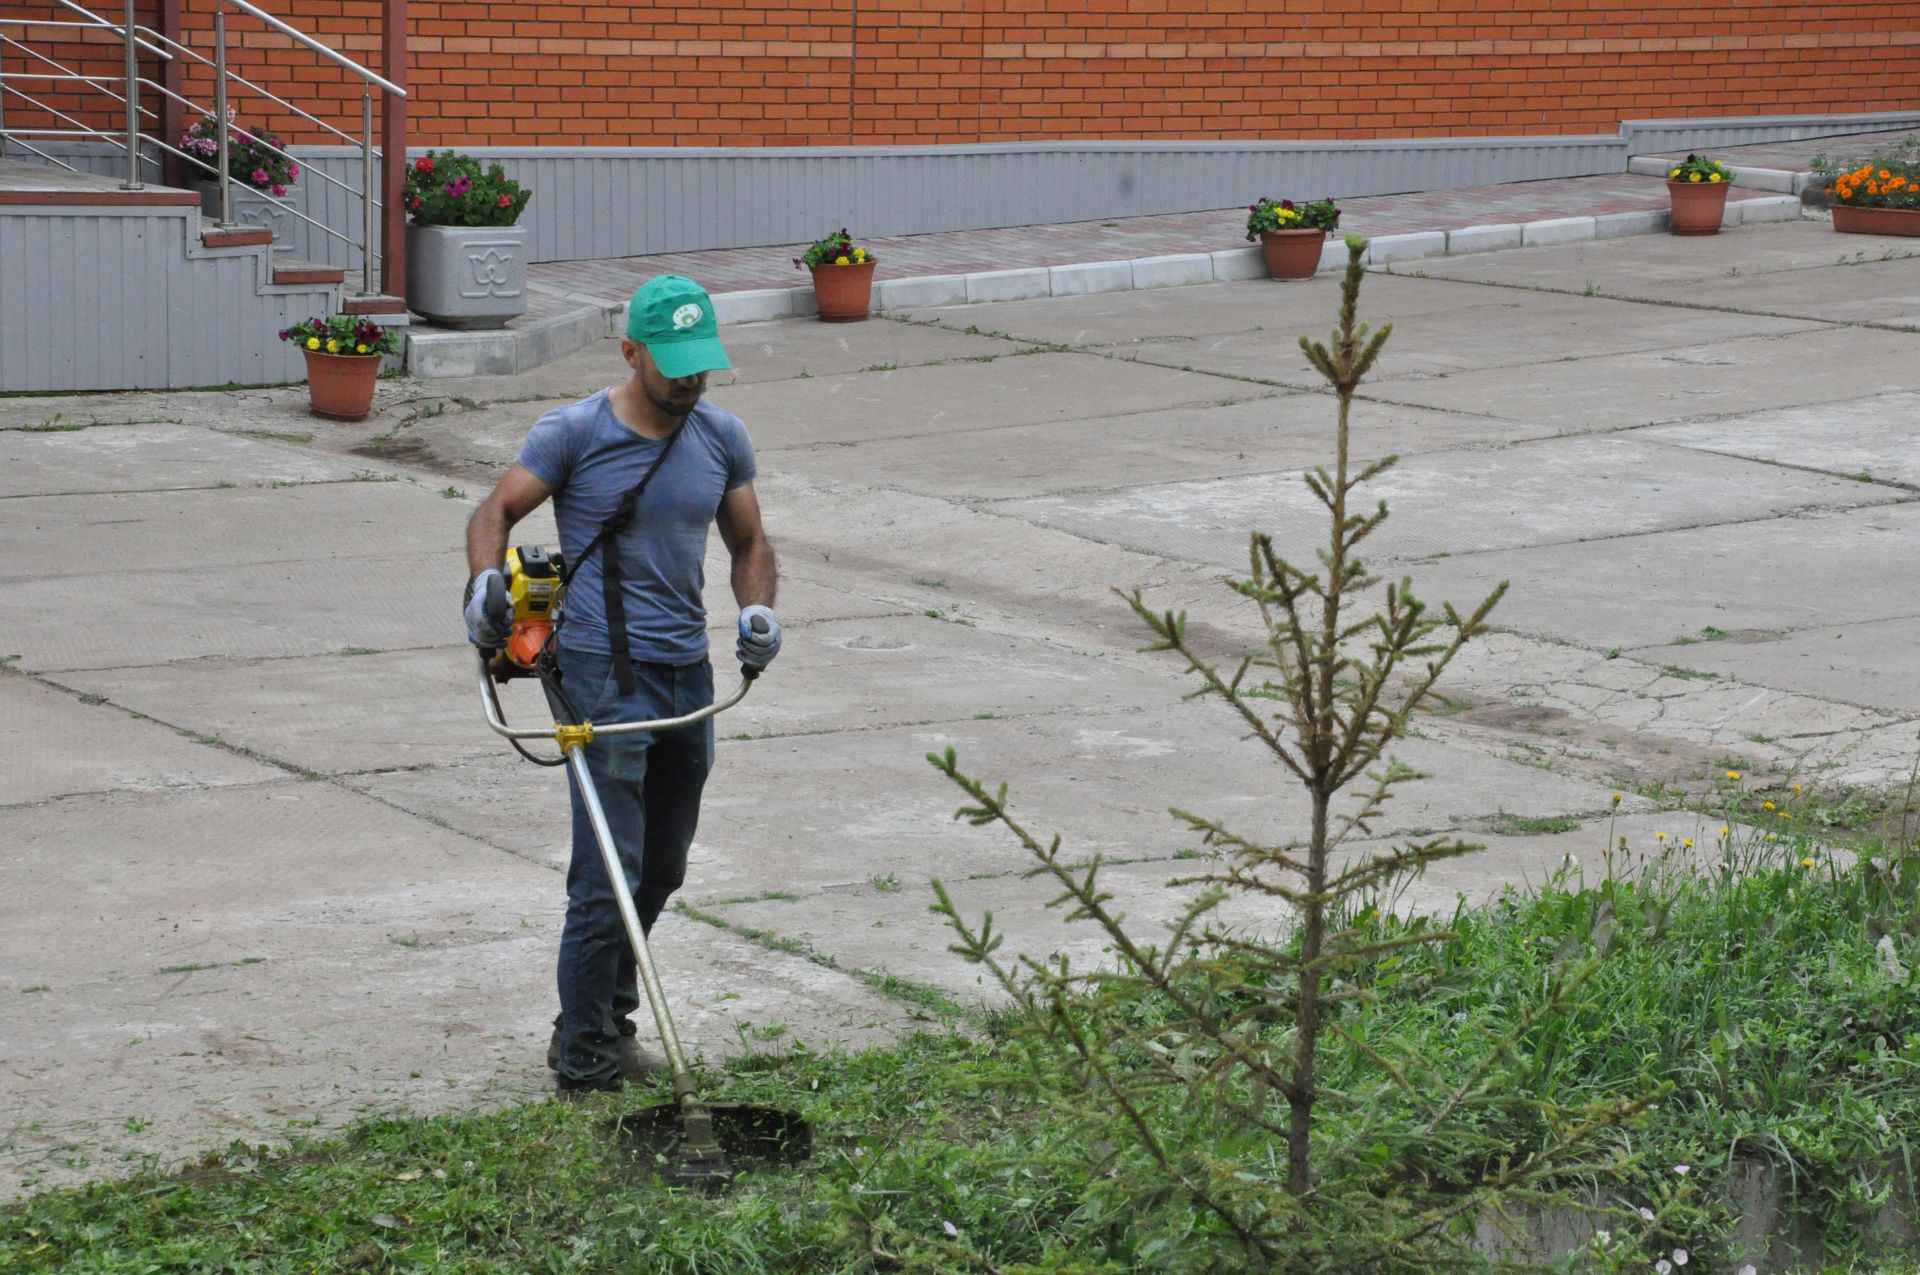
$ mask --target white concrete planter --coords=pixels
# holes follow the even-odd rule
[[[417,226],[407,225],[406,285],[408,309],[440,325],[462,329],[499,328],[526,310],[526,227]]]
[[[290,195],[279,201],[240,182],[230,182],[232,220],[237,224],[270,230],[274,235],[274,251],[276,255],[299,256],[305,240],[305,224],[290,210],[297,202],[294,193],[298,188],[290,188]],[[220,218],[220,188],[217,182],[196,180],[191,183],[193,189],[200,195],[203,215],[216,221]]]

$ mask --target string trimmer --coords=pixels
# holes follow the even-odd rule
[[[584,752],[597,736],[667,731],[699,723],[740,703],[761,671],[743,664],[741,685],[730,697],[680,717],[599,725],[579,719],[564,692],[553,644],[563,605],[565,572],[560,556],[536,547],[519,547],[506,554],[505,581],[491,579],[490,608],[511,614],[512,630],[504,651],[480,650],[478,665],[483,707],[489,726],[531,760],[548,765],[567,765],[579,788],[635,958],[638,974],[657,1027],[672,1082],[674,1104],[628,1113],[619,1124],[644,1142],[669,1120],[678,1132],[664,1149],[671,1159],[663,1178],[672,1186],[716,1186],[730,1181],[734,1171],[726,1150],[781,1159],[804,1158],[811,1138],[803,1120],[793,1113],[741,1104],[702,1104],[671,1018],[665,995]],[[573,717],[547,728],[513,728],[506,723],[494,682],[528,674],[539,676],[556,714]],[[551,737],[562,751],[559,759],[542,759],[529,754],[519,741]]]

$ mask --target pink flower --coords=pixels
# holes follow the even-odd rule
[[[299,165],[295,164],[291,164],[289,168],[288,180],[297,179],[301,170]]]
[[[252,173],[250,179],[256,186],[264,186],[268,184],[269,180],[269,175],[264,168],[256,168]]]
[[[471,179],[466,176],[462,176],[445,184],[444,191],[448,196],[457,198],[463,196],[471,190],[473,184]]]
[[[286,187],[282,185],[275,185],[271,187],[271,194],[277,197],[285,197],[288,192]]]

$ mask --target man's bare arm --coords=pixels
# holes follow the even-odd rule
[[[470,579],[489,569],[502,569],[511,528],[551,496],[551,489],[522,465],[514,463],[500,480],[493,491],[470,518],[467,530],[467,545]]]
[[[731,583],[738,605],[744,608],[751,605],[773,607],[776,599],[778,576],[776,555],[762,527],[761,512],[753,485],[750,481],[733,489],[723,497],[715,520],[731,558]]]

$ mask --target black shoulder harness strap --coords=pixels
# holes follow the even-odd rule
[[[631,695],[635,689],[625,611],[619,551],[616,543],[602,554],[603,593],[609,641],[618,689],[623,696]],[[603,522],[598,532],[578,556],[565,565],[563,583],[570,585],[573,577],[609,537],[618,537],[631,524],[646,488],[664,463],[678,439],[689,428],[690,416],[666,437],[665,444],[637,484],[623,495],[613,514]]]

